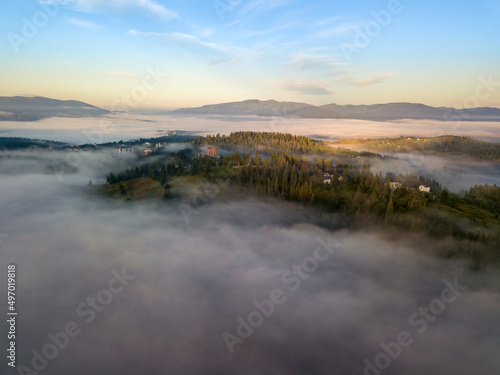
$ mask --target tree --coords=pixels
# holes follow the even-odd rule
[[[392,196],[391,196],[387,205],[386,210],[386,216],[389,216],[393,214],[394,212],[394,206]]]
[[[449,198],[449,191],[446,189],[444,189],[441,194],[441,198],[440,199],[443,204],[446,204]]]
[[[120,194],[123,196],[127,195],[127,192],[123,184],[120,184]]]
[[[170,189],[170,186],[171,188],[170,184],[166,183],[165,182],[164,189],[164,199],[171,199],[172,197]]]
[[[107,178],[107,182],[110,184],[113,184],[117,182],[117,180],[116,176],[112,173],[111,172]]]

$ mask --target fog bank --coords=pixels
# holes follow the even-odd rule
[[[500,122],[449,122],[426,120],[404,120],[381,122],[359,120],[333,119],[311,119],[247,116],[179,116],[126,114],[118,114],[97,118],[50,118],[35,122],[14,122],[4,121],[0,122],[0,135],[7,137],[21,137],[47,139],[77,144],[110,142],[114,141],[135,139],[141,137],[153,137],[162,135],[161,131],[177,130],[192,132],[197,135],[218,134],[228,134],[234,131],[259,131],[288,133],[332,141],[344,139],[411,136],[430,137],[445,135],[467,136],[485,141],[500,142]]]
[[[117,374],[131,375],[176,374],[190,375],[199,374],[362,374],[368,362],[382,364],[384,350],[380,345],[397,341],[402,332],[407,332],[412,343],[402,349],[382,373],[416,375],[435,373],[443,375],[497,373],[500,368],[499,349],[500,279],[496,268],[472,274],[465,262],[440,259],[424,254],[421,248],[387,240],[381,234],[328,230],[314,224],[309,211],[294,205],[246,200],[226,202],[211,201],[186,225],[175,201],[164,204],[113,204],[88,195],[78,187],[91,176],[92,163],[84,161],[75,174],[68,174],[60,181],[34,161],[22,156],[0,165],[0,217],[5,237],[0,244],[1,274],[4,279],[7,264],[17,264],[18,294],[17,364],[32,368],[33,350],[43,354],[51,340],[49,334],[58,335],[73,321],[79,331],[39,373],[52,375]],[[282,293],[272,312],[245,338],[238,333],[241,320],[248,323],[250,315],[258,317],[256,304],[270,299],[276,289]],[[448,290],[445,304],[442,294],[448,283],[466,286],[466,290]],[[427,319],[418,314],[420,307],[440,312]],[[222,337],[226,333],[240,339],[231,346]],[[2,373],[18,374],[3,363]],[[6,295],[6,282],[0,284],[0,294]],[[6,326],[2,325],[0,334],[6,338]],[[0,309],[6,310],[4,297]],[[426,251],[434,244],[426,242]]]

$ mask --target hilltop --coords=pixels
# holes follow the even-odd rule
[[[345,227],[386,229],[405,234],[420,233],[438,242],[449,237],[453,242],[443,247],[442,256],[471,258],[477,263],[500,262],[499,246],[500,242],[499,200],[500,188],[495,185],[476,185],[465,192],[463,196],[450,192],[437,181],[418,174],[399,174],[389,171],[384,174],[371,171],[370,161],[382,158],[375,154],[361,156],[351,151],[327,147],[320,141],[305,137],[278,133],[236,132],[227,136],[211,135],[190,141],[190,147],[180,151],[161,151],[149,162],[130,160],[129,166],[122,170],[116,169],[107,176],[108,184],[99,188],[105,197],[126,202],[136,200],[157,198],[166,205],[176,205],[187,223],[191,215],[196,215],[205,203],[214,199],[224,200],[254,197],[261,199],[275,199],[310,207],[312,212],[324,214],[338,213]],[[208,145],[218,145],[220,154],[210,157],[204,151]],[[422,185],[430,190],[421,190]]]
[[[111,112],[83,102],[71,100],[59,100],[42,97],[30,97],[16,96],[14,97],[0,97],[0,121],[35,121],[51,117],[67,117],[71,118],[103,116]]]
[[[361,139],[347,140],[343,140],[329,143],[330,145],[335,146],[353,147],[367,151],[380,152],[394,152],[398,153],[421,152],[426,154],[441,153],[459,155],[465,155],[476,159],[489,160],[496,160],[500,159],[500,144],[481,141],[466,137],[446,135],[432,138],[402,137],[396,138]]]
[[[280,102],[273,100],[262,101],[254,99],[244,101],[207,105],[195,108],[183,108],[168,112],[175,115],[244,115],[310,118],[355,119],[378,121],[385,121],[405,119],[419,119],[449,121],[500,121],[500,109],[485,107],[459,110],[445,107],[433,107],[416,103],[393,103],[369,105],[344,105],[332,104],[317,106],[305,103],[289,102]]]
[[[367,105],[339,105],[334,103],[321,106],[317,106],[306,103],[270,100],[264,101],[254,99],[242,101],[208,105],[192,108],[183,108],[171,111],[166,110],[144,111],[149,113],[182,116],[191,115],[259,116],[316,119],[353,119],[375,121],[390,121],[406,119],[423,120],[456,121],[500,121],[500,109],[487,107],[473,108],[458,110],[453,108],[439,107],[433,107],[416,103],[394,103]],[[83,102],[72,100],[59,100],[42,97],[29,97],[17,96],[15,97],[0,97],[0,121],[35,121],[50,117],[67,117],[71,118],[104,116],[112,112]]]

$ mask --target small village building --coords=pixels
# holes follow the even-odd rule
[[[207,155],[211,157],[219,157],[220,155],[220,151],[218,147],[208,147],[207,150]]]
[[[331,181],[332,177],[329,173],[325,173],[323,176],[323,181],[326,185],[327,184],[331,185]]]
[[[390,186],[391,190],[395,190],[402,187],[404,185],[401,182],[397,181],[392,181],[391,183],[390,181]]]
[[[419,191],[423,192],[430,193],[430,186],[422,185],[419,186]]]

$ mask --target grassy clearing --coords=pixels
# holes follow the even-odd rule
[[[142,200],[163,198],[164,194],[164,190],[158,181],[156,181],[150,178],[139,178],[132,180],[126,181],[119,183],[107,185],[103,185],[103,194],[107,197],[115,199],[122,199],[128,201]]]

